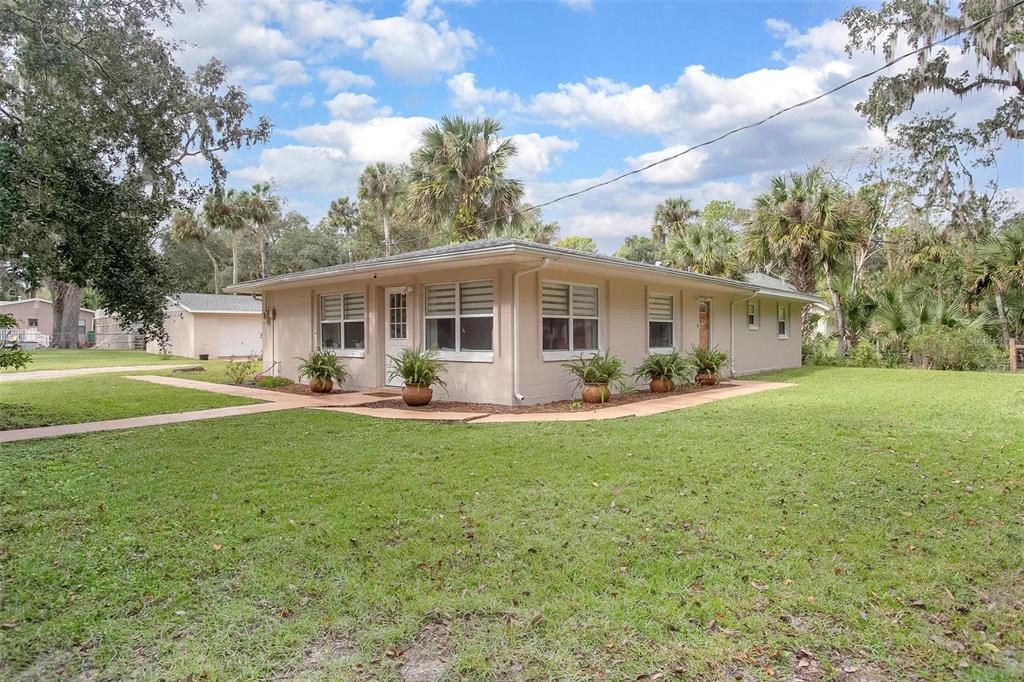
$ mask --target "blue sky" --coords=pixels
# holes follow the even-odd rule
[[[335,197],[353,194],[360,170],[373,161],[403,162],[414,147],[423,128],[445,114],[497,116],[521,151],[510,174],[525,181],[530,201],[541,201],[643,164],[815,94],[878,64],[878,57],[844,55],[845,31],[835,20],[847,4],[827,2],[468,2],[346,3],[317,0],[268,0],[257,2],[208,1],[203,13],[181,17],[168,32],[189,44],[179,59],[187,67],[216,55],[228,64],[232,79],[247,88],[256,112],[271,116],[276,131],[269,145],[229,155],[230,185],[240,186],[271,179],[292,207],[316,221]],[[681,194],[700,204],[720,197],[747,204],[773,174],[825,161],[853,176],[867,150],[885,142],[880,132],[868,129],[852,108],[865,92],[860,86],[646,174],[545,210],[545,217],[559,220],[565,234],[593,235],[604,251],[614,250],[626,235],[645,231],[655,204],[666,196]],[[967,123],[994,103],[993,96],[962,102],[930,96],[920,102],[930,108],[950,107]],[[1019,197],[1024,174],[1018,149],[1001,157],[1002,183]]]

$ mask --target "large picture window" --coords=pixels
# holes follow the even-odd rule
[[[674,297],[670,295],[656,294],[649,294],[648,299],[648,322],[649,332],[648,347],[652,350],[671,350],[674,346]]]
[[[599,316],[598,287],[548,282],[544,282],[542,293],[542,347],[544,351],[562,351],[573,352],[598,350]]]
[[[425,319],[426,347],[449,352],[493,352],[494,289],[491,281],[468,282],[431,285],[425,287]]]
[[[361,351],[365,349],[365,295],[361,292],[320,296],[320,344],[322,348],[334,350],[346,350]]]

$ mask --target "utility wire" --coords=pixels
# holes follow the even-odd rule
[[[738,133],[761,126],[778,117],[789,112],[816,102],[861,81],[872,77],[906,59],[945,43],[975,29],[1002,14],[1008,13],[1024,5],[1024,0],[1018,1],[992,13],[973,23],[939,39],[934,40],[920,47],[895,57],[879,67],[848,80],[824,92],[776,111],[762,119],[739,126],[708,140],[701,142],[676,153],[611,178],[537,204],[515,210],[503,215],[477,222],[468,228],[478,228],[569,199],[615,183],[631,176],[640,174],[652,168],[672,161],[698,149],[712,145]],[[447,234],[452,235],[454,229],[400,242],[428,240]],[[400,243],[393,240],[392,244]]]

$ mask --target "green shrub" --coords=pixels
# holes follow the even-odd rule
[[[862,338],[851,348],[848,357],[848,364],[857,367],[878,367],[882,365],[882,359],[875,347],[869,340]]]
[[[982,330],[971,328],[951,328],[941,327],[928,330],[911,339],[909,349],[916,362],[927,368],[945,370],[975,371],[993,368],[996,364],[999,352]]]
[[[256,386],[260,388],[269,389],[291,385],[294,383],[290,378],[279,376],[267,376],[256,379]]]
[[[441,376],[446,370],[446,363],[438,358],[435,349],[420,351],[407,347],[399,356],[388,356],[392,364],[388,379],[401,378],[407,385],[428,387],[436,385],[446,389],[446,384]]]
[[[229,379],[236,385],[241,385],[251,378],[259,371],[261,363],[260,359],[250,355],[246,360],[230,360],[227,365],[225,371]]]
[[[0,368],[4,369],[9,368],[13,368],[17,370],[21,370],[28,364],[33,361],[32,354],[20,348],[12,349],[0,349]]]
[[[833,339],[821,334],[814,334],[805,337],[802,341],[802,361],[805,365],[828,366],[834,366],[839,364]]]
[[[308,378],[323,381],[330,379],[343,383],[349,378],[350,374],[347,368],[339,358],[332,351],[325,349],[320,349],[313,352],[306,358],[295,358],[300,361],[298,369],[299,378]]]
[[[696,371],[693,365],[677,351],[673,350],[670,354],[652,354],[648,356],[635,368],[633,376],[640,380],[645,380],[649,381],[658,378],[664,378],[674,382],[692,384]]]
[[[689,358],[697,373],[716,374],[728,363],[728,354],[723,351],[699,346],[693,346]]]
[[[621,358],[607,352],[603,354],[599,353],[588,356],[581,355],[560,365],[573,376],[578,388],[588,384],[613,384],[621,391],[626,387],[629,376],[624,370],[624,364]]]

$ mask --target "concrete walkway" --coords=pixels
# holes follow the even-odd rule
[[[153,375],[135,375],[126,378],[180,388],[206,391],[263,401],[257,404],[84,423],[0,431],[0,443],[178,423],[291,409],[311,408],[377,418],[479,424],[547,422],[581,422],[653,415],[746,395],[793,386],[789,383],[732,380],[733,385],[712,390],[647,400],[588,411],[570,412],[489,414],[482,412],[417,411],[397,408],[366,408],[365,404],[385,400],[395,400],[396,396],[376,396],[358,392],[317,395],[300,395],[254,388]]]
[[[151,371],[155,369],[175,369],[195,366],[195,364],[167,364],[153,365],[102,367],[96,367],[65,369],[41,370],[11,373],[0,373],[0,383],[22,381],[51,379],[96,374],[122,372]]]
[[[348,407],[336,408],[331,411],[389,419],[462,422],[476,424],[547,422],[580,422],[646,416],[682,409],[726,399],[794,386],[792,383],[733,380],[728,383],[735,385],[699,392],[646,400],[587,411],[568,412],[478,413],[430,411],[419,412],[400,408],[384,408]]]

